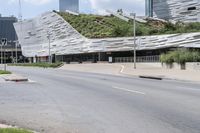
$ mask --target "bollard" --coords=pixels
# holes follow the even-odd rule
[[[4,64],[4,71],[6,71],[6,68],[7,64]]]

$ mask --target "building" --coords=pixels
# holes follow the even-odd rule
[[[170,20],[186,22],[200,22],[200,0],[146,0],[146,16],[153,17],[166,20]]]
[[[107,61],[109,57],[117,58],[124,56],[124,57],[133,55],[134,37],[115,38],[89,39],[83,36],[59,15],[54,12],[47,12],[35,18],[18,23],[14,24],[21,46],[23,55],[30,58],[36,58],[40,61],[47,61],[49,54],[56,56],[58,60],[66,62],[82,60],[80,61],[98,61]],[[146,36],[141,36],[136,38],[137,48],[137,54],[141,56],[152,55],[158,55],[167,49],[174,48],[200,48],[200,34],[198,31],[197,33],[175,34],[166,35]]]
[[[70,11],[74,12],[79,13],[79,0],[59,0],[59,11],[61,12]]]
[[[2,38],[6,38],[8,41],[8,46],[12,46],[11,47],[15,46],[15,42],[13,42],[17,40],[17,36],[14,28],[13,23],[17,22],[17,18],[13,17],[1,17],[0,15],[0,39]]]
[[[2,38],[8,39],[7,40],[7,46],[3,46],[3,51],[2,51],[4,54],[5,59],[6,57],[7,62],[11,62],[11,57],[14,57],[16,55],[15,52],[16,51],[15,46],[17,40],[18,40],[15,29],[14,28],[13,24],[16,22],[17,22],[17,18],[13,16],[9,17],[2,17],[0,14],[0,40],[2,40]],[[20,55],[21,51],[19,47],[18,50],[18,54],[20,57],[21,53]]]

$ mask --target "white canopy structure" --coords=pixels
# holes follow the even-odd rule
[[[83,36],[77,31],[67,22],[59,15],[53,12],[47,12],[33,19],[27,20],[20,22],[14,24],[22,49],[22,52],[25,57],[33,57],[37,56],[39,57],[48,56],[48,52],[49,48],[48,45],[49,41],[47,37],[50,31],[51,49],[51,53],[58,55],[66,55],[86,53],[100,52],[129,51],[133,50],[133,44],[134,42],[133,37],[115,38],[91,39],[89,39]],[[196,33],[176,34],[167,35],[145,36],[141,36],[136,38],[137,50],[149,50],[166,48],[175,47],[189,47],[200,48],[200,32]]]

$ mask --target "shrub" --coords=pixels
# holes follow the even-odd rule
[[[175,62],[182,65],[186,63],[187,62],[195,62],[200,61],[200,53],[196,51],[192,51],[184,49],[182,49],[178,50],[169,52],[166,54],[162,54],[160,60],[162,63],[171,64],[174,62]]]

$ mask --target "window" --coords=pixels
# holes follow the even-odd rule
[[[189,6],[188,11],[195,10],[196,10],[196,7],[190,7]]]

